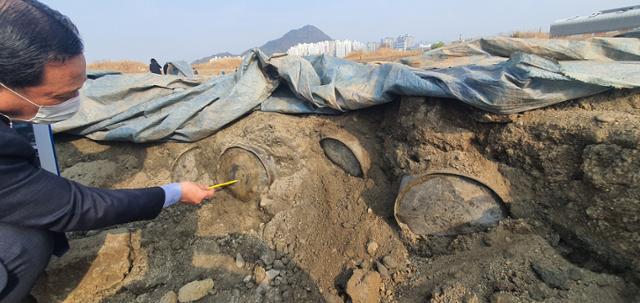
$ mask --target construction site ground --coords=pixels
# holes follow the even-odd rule
[[[103,230],[71,233],[71,252],[61,258],[54,258],[33,292],[40,302],[226,302],[632,302],[639,302],[640,260],[640,93],[636,91],[614,91],[516,115],[498,115],[482,112],[454,100],[406,97],[382,106],[333,116],[300,115],[254,112],[215,134],[195,143],[130,144],[97,142],[67,135],[57,135],[57,150],[63,176],[89,186],[121,188],[156,186],[185,179],[206,184],[222,183],[219,156],[231,145],[258,149],[268,158],[268,187],[248,194],[248,201],[242,201],[225,189],[200,206],[178,205],[166,208],[156,220],[128,224]],[[432,171],[452,171],[475,178],[495,190],[509,215],[495,226],[468,233],[411,237],[401,230],[394,216],[394,204],[404,176],[419,176]],[[320,142],[325,137],[349,138],[364,152],[363,176],[352,176],[328,159]]]

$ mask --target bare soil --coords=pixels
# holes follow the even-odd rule
[[[41,302],[157,302],[170,291],[178,293],[181,287],[195,280],[213,279],[215,285],[199,302],[628,302],[640,301],[637,285],[640,275],[640,94],[636,91],[616,91],[518,115],[500,116],[484,113],[453,100],[408,98],[380,107],[334,116],[297,116],[255,112],[208,138],[192,144],[169,143],[142,145],[123,143],[98,143],[82,138],[58,136],[58,153],[64,176],[91,186],[122,188],[155,186],[185,178],[213,185],[229,173],[217,160],[228,147],[240,146],[254,151],[266,165],[268,187],[256,194],[247,193],[242,200],[229,189],[218,192],[214,198],[200,206],[176,205],[164,210],[156,220],[129,224],[118,229],[72,233],[72,248],[87,247],[84,255],[54,261],[34,291]],[[400,229],[392,213],[403,175],[421,176],[431,171],[450,171],[474,177],[497,192],[509,216],[493,227],[471,233],[442,236],[410,237]],[[348,138],[362,165],[363,177],[352,176],[328,159],[319,141],[328,137]],[[108,251],[107,242],[123,233],[126,259]],[[107,288],[92,281],[110,276]],[[256,166],[253,160],[243,160],[244,165]],[[119,271],[108,276],[112,266]],[[251,170],[247,175],[261,175]],[[264,283],[263,276],[273,276]]]

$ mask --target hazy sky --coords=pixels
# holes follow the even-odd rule
[[[226,51],[237,53],[279,37],[289,30],[308,24],[316,26],[335,39],[353,39],[363,41],[376,41],[385,36],[396,36],[407,33],[415,36],[418,41],[456,40],[461,35],[465,37],[477,37],[522,30],[548,30],[550,23],[556,20],[577,15],[587,15],[599,10],[634,5],[640,1],[612,0],[453,0],[445,1],[373,0],[329,0],[321,1],[285,0],[281,1],[237,0],[216,1],[208,0],[90,0],[43,0],[49,5],[70,17],[78,27],[85,42],[88,61],[129,59],[145,61],[154,56],[162,62],[172,59],[184,59],[190,61],[216,53]]]

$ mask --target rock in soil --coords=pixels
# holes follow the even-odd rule
[[[176,303],[178,302],[178,298],[177,294],[173,291],[170,291],[161,297],[159,303]]]
[[[106,296],[114,294],[123,287],[125,278],[130,272],[132,265],[130,257],[135,254],[131,245],[132,238],[137,236],[124,228],[106,231],[86,238],[72,240],[70,244],[73,249],[62,257],[52,259],[47,269],[48,274],[43,276],[39,284],[31,291],[38,297],[55,297],[67,300],[64,302],[100,302],[100,296]],[[78,267],[85,270],[78,271]]]
[[[388,256],[384,256],[382,260],[383,264],[389,269],[393,270],[397,268],[398,266],[398,262],[392,257],[394,256],[386,255]]]
[[[267,283],[271,281],[275,278],[280,274],[280,272],[279,270],[271,269],[266,272],[266,275]]]
[[[548,285],[553,288],[568,290],[569,288],[569,282],[570,280],[568,274],[560,270],[552,268],[539,262],[532,262],[531,267],[538,277]]]
[[[245,262],[241,254],[239,253],[237,253],[235,261],[235,264],[237,268],[243,268],[245,264]]]
[[[376,261],[376,270],[379,272],[382,279],[388,279],[390,276],[388,270],[383,264],[378,261]]]
[[[356,269],[347,283],[346,291],[353,303],[375,303],[379,302],[379,291],[382,284],[382,281],[379,273],[375,272],[367,271],[360,269]]]
[[[367,244],[367,251],[371,256],[375,255],[375,253],[377,250],[379,246],[377,242],[372,241]]]
[[[274,269],[278,270],[282,270],[286,268],[282,261],[280,260],[275,260],[273,266]]]
[[[511,294],[510,293],[502,292],[497,292],[492,295],[491,299],[491,303],[514,303],[518,302],[517,298]]]
[[[268,251],[268,252],[264,254],[261,256],[261,260],[268,266],[273,264],[275,258],[275,254],[271,251]]]
[[[615,116],[614,116],[610,114],[600,114],[595,117],[596,121],[600,122],[607,123],[615,122]]]
[[[210,290],[214,288],[214,282],[210,277],[209,279],[197,281],[193,281],[187,284],[180,289],[178,293],[178,301],[182,303],[183,302],[189,302],[198,300],[206,296]]]
[[[254,276],[256,284],[261,284],[266,278],[267,277],[266,272],[264,268],[260,266],[256,266],[254,270]]]

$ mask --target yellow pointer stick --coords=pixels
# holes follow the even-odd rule
[[[228,186],[234,184],[238,182],[238,180],[234,180],[227,182],[218,184],[208,187],[208,189],[214,189],[223,187]]]

